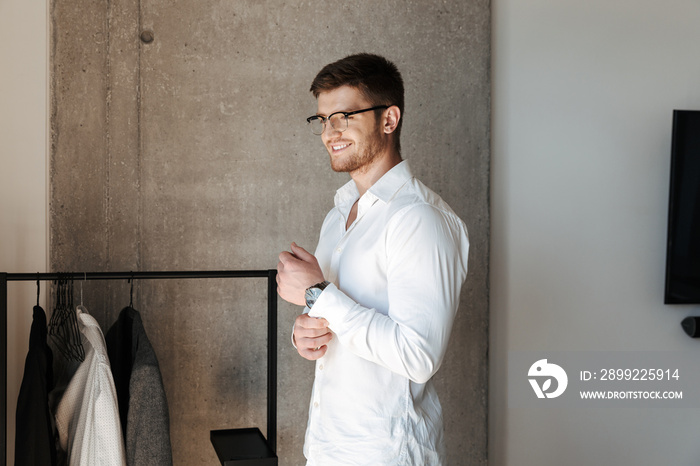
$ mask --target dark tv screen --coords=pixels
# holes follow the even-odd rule
[[[673,116],[673,126],[671,156],[671,169],[667,248],[665,304],[700,304],[700,111],[682,110],[675,110]]]

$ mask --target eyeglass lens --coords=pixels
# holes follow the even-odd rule
[[[345,131],[347,129],[348,123],[346,116],[342,113],[336,113],[332,115],[331,114],[329,122],[333,130],[341,132]],[[313,134],[318,135],[322,134],[325,126],[323,119],[318,117],[311,120],[310,124]]]

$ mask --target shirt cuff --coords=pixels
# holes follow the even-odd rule
[[[335,284],[330,283],[323,291],[308,314],[313,317],[324,317],[329,323],[329,328],[337,333],[346,315],[357,303],[347,296],[347,295],[337,288]]]

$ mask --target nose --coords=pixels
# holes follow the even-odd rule
[[[328,122],[327,122],[325,126],[324,130],[322,134],[322,138],[326,141],[336,138],[340,137],[341,133],[343,132],[336,129]]]

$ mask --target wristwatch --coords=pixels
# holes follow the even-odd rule
[[[306,289],[305,293],[305,297],[306,305],[310,310],[321,294],[324,289],[331,283],[325,280],[312,286]]]

